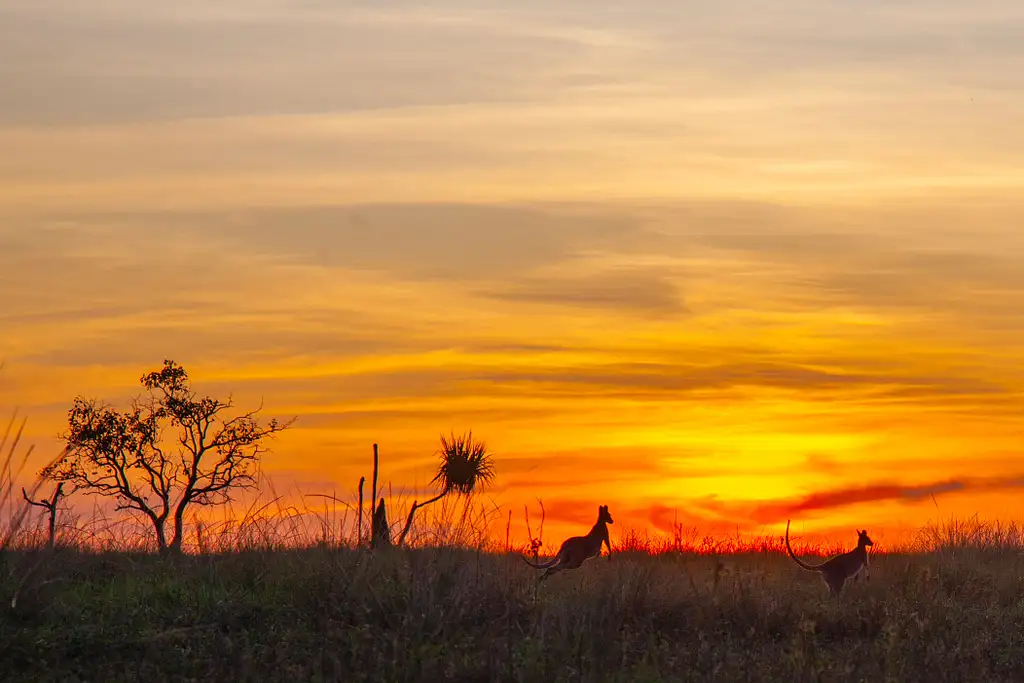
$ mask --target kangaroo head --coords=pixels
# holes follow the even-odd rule
[[[857,530],[858,536],[858,546],[866,547],[867,546],[873,546],[873,541],[869,537],[866,530]]]
[[[609,512],[607,505],[599,506],[599,512],[598,523],[604,522],[610,524],[614,523],[612,518]]]

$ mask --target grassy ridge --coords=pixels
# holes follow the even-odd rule
[[[537,585],[534,572],[513,555],[438,548],[380,552],[315,548],[160,558],[152,555],[59,550],[52,557],[24,550],[8,554],[2,596],[19,595],[15,608],[0,610],[0,656],[6,681],[250,680],[255,681],[680,681],[858,681],[1024,681],[1024,558],[1018,549],[965,548],[919,554],[875,556],[871,582],[850,585],[839,603],[828,600],[822,581],[777,553],[718,556],[618,553]]]

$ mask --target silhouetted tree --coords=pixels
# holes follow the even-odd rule
[[[183,539],[184,516],[190,505],[211,505],[229,501],[231,490],[255,487],[260,455],[264,452],[263,440],[291,425],[272,419],[264,426],[257,419],[258,410],[227,418],[225,414],[234,403],[194,393],[186,370],[171,360],[166,360],[161,370],[145,374],[140,381],[149,394],[133,400],[130,410],[120,411],[78,396],[68,414],[68,432],[62,435],[66,445],[67,456],[41,473],[57,482],[67,482],[86,493],[112,497],[118,501],[118,509],[136,510],[151,520],[160,552],[180,552]],[[166,523],[172,520],[172,536],[168,541]],[[175,438],[163,438],[168,427]]]
[[[56,531],[56,520],[59,508],[59,502],[63,494],[63,482],[57,484],[57,486],[52,496],[48,499],[44,499],[36,500],[29,494],[25,488],[22,488],[23,497],[30,505],[42,508],[48,511],[48,548],[52,549],[55,547]]]
[[[483,442],[474,440],[471,431],[460,436],[452,434],[450,438],[440,435],[441,447],[438,453],[441,459],[437,472],[431,482],[439,486],[440,494],[422,503],[414,501],[397,544],[402,545],[410,528],[417,510],[431,504],[452,493],[468,496],[478,489],[482,489],[493,481],[495,476],[492,456],[488,453]]]

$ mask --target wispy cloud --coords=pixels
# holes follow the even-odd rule
[[[754,504],[726,503],[717,507],[719,514],[734,506],[734,513],[757,524],[774,524],[808,513],[815,515],[833,513],[837,510],[870,503],[887,502],[899,502],[913,504],[950,494],[980,494],[1011,490],[1024,487],[1024,474],[995,477],[962,477],[919,484],[875,483],[859,486],[851,486],[819,491],[795,500],[762,502]]]
[[[503,386],[521,383],[559,388],[569,392],[591,392],[640,398],[658,395],[676,395],[707,390],[728,390],[746,387],[762,387],[796,391],[821,398],[822,393],[836,393],[847,399],[852,389],[875,390],[879,396],[892,395],[942,398],[948,396],[969,399],[979,395],[1006,393],[1005,389],[994,383],[937,376],[917,376],[902,374],[870,374],[851,368],[838,372],[788,364],[767,362],[706,365],[638,362],[571,369],[552,368],[547,370],[489,373],[477,378]]]
[[[644,316],[675,316],[687,313],[682,294],[674,282],[664,275],[637,269],[633,271],[610,271],[572,277],[549,278],[531,277],[509,285],[504,289],[485,291],[484,296],[504,301],[541,304],[556,306],[566,309],[579,308],[606,308],[620,311],[628,315],[632,314]]]

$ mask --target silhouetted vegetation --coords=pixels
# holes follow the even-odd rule
[[[26,489],[22,487],[22,495],[25,501],[30,505],[46,510],[48,522],[47,548],[52,549],[55,547],[56,539],[56,525],[60,501],[63,495],[63,490],[64,482],[59,482],[49,498],[37,500],[30,496]]]
[[[183,553],[154,554],[152,517],[83,517],[57,505],[61,495],[38,499],[45,478],[16,496],[12,485],[30,449],[19,450],[20,425],[13,418],[0,442],[0,511],[4,512],[0,562],[0,670],[4,681],[610,681],[1024,681],[1024,528],[970,518],[927,527],[914,545],[871,554],[871,581],[850,584],[839,599],[830,599],[820,580],[792,564],[781,536],[719,538],[679,526],[666,537],[626,529],[613,544],[613,557],[541,582],[515,554],[542,550],[539,536],[516,548],[488,541],[497,512],[475,502],[474,493],[494,476],[489,454],[469,436],[442,440],[438,498],[413,522],[406,547],[388,547],[392,531],[383,513],[371,514],[375,550],[364,541],[362,503],[353,520],[330,505],[321,510],[258,497],[220,522],[194,519],[195,541],[185,539],[186,523],[177,524],[173,543]],[[69,452],[98,453],[103,444],[117,444],[121,468],[152,455],[157,414],[187,432],[196,415],[216,416],[220,401],[195,414],[184,403],[206,401],[174,389],[152,405],[126,414],[75,402],[84,426],[101,417],[93,438],[68,439]],[[831,555],[845,547],[809,547],[794,538],[799,554]],[[153,383],[184,381],[173,364],[164,366],[170,376],[152,378]],[[158,465],[138,466],[159,484]],[[372,502],[379,493],[376,447]],[[255,424],[245,434],[271,434]],[[203,481],[229,481],[215,472]]]
[[[232,407],[232,401],[200,396],[193,390],[186,370],[168,359],[161,370],[145,374],[140,381],[150,394],[134,400],[131,408],[123,411],[100,404],[96,400],[77,397],[69,413],[65,456],[40,472],[43,478],[73,485],[75,491],[115,498],[119,509],[141,512],[152,524],[159,551],[180,551],[183,539],[185,516],[190,506],[205,506],[228,502],[232,490],[254,488],[263,441],[288,426],[273,419],[261,426],[255,410],[228,418],[224,413]],[[166,526],[170,519],[173,533],[168,540]],[[170,440],[164,432],[169,428],[176,431]]]
[[[257,546],[228,552],[164,557],[130,552],[92,553],[60,549],[21,591],[15,610],[4,605],[0,619],[0,656],[7,681],[107,680],[580,681],[742,680],[747,681],[1018,681],[1024,679],[1024,632],[1020,627],[1024,564],[1018,532],[1014,550],[964,544],[958,535],[951,546],[939,545],[909,553],[875,555],[871,582],[851,584],[840,601],[829,600],[820,580],[797,569],[771,538],[741,554],[722,555],[672,550],[673,538],[661,548],[618,548],[611,562],[595,562],[538,586],[534,573],[516,557],[496,551],[435,547],[376,551],[354,548]],[[40,551],[18,551],[12,558],[20,567],[35,563]],[[978,540],[990,532],[977,523]]]
[[[402,545],[411,527],[417,510],[437,502],[449,494],[453,494],[469,497],[494,481],[495,473],[493,458],[488,452],[484,443],[473,439],[472,432],[457,436],[453,433],[450,437],[440,436],[441,446],[439,450],[440,462],[436,473],[431,482],[440,488],[440,493],[422,503],[414,501],[410,509],[409,514],[398,540],[398,545]]]

